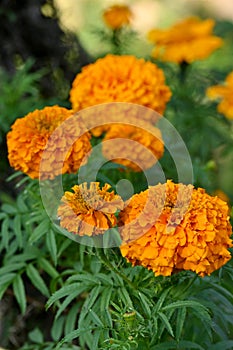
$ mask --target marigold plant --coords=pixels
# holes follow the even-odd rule
[[[219,103],[217,108],[219,113],[221,113],[227,117],[229,119],[233,119],[233,98],[232,100],[233,92],[233,72],[229,73],[225,80],[225,84],[223,85],[216,85],[208,88],[206,94],[207,92],[207,96],[211,99],[218,99],[222,102]]]
[[[110,28],[114,30],[119,29],[126,25],[129,25],[133,15],[129,7],[125,5],[113,5],[105,10],[103,13],[103,19],[106,25]]]
[[[153,166],[159,158],[161,158],[164,152],[164,146],[161,133],[159,129],[151,126],[151,133],[144,129],[131,125],[113,124],[106,133],[103,139],[102,151],[104,156],[111,161],[121,164],[135,171],[140,171],[145,170]],[[109,140],[114,140],[114,142],[108,143]]]
[[[17,170],[24,172],[32,178],[37,178],[42,177],[43,179],[52,178],[63,173],[76,172],[82,162],[85,162],[85,156],[91,150],[90,135],[81,123],[77,124],[75,120],[69,119],[69,122],[64,123],[73,115],[73,111],[59,106],[52,106],[31,112],[24,117],[17,119],[10,129],[12,129],[7,135],[8,157],[11,166]],[[52,140],[49,149],[45,147],[51,136],[62,123],[65,125],[59,129],[59,131]],[[43,164],[42,172],[40,175],[40,165],[43,152],[47,160]],[[72,142],[76,134],[76,139],[74,143]]]
[[[206,58],[215,50],[222,46],[223,40],[219,37],[213,35],[213,29],[215,24],[214,20],[210,19],[202,20],[196,17],[189,17],[174,25],[168,29],[152,29],[148,34],[148,39],[156,45],[152,52],[152,56],[157,59],[164,61],[174,62],[179,64],[183,62],[190,63],[194,61]]]
[[[194,189],[192,185],[176,184],[169,180],[164,184],[160,184],[151,187],[145,191],[135,195],[130,199],[128,204],[119,216],[119,223],[121,226],[122,244],[120,248],[123,256],[134,265],[141,265],[149,269],[152,269],[155,275],[162,275],[167,276],[182,270],[190,270],[195,272],[201,276],[208,275],[223,265],[230,259],[231,255],[227,248],[232,247],[232,242],[230,238],[231,232],[231,226],[229,222],[229,210],[228,205],[217,196],[213,197],[207,194],[203,188]]]
[[[111,187],[109,184],[105,184],[101,189],[98,182],[93,182],[89,184],[85,183],[72,187],[74,192],[66,191],[61,200],[61,204],[58,209],[57,213],[60,220],[60,226],[75,234],[82,236],[86,235],[91,236],[102,234],[108,229],[115,226],[117,222],[115,214],[119,210],[123,208],[123,200],[113,192],[108,192]]]

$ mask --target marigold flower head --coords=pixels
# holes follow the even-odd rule
[[[8,157],[11,166],[17,170],[24,172],[32,178],[37,178],[41,177],[43,179],[52,178],[63,173],[68,173],[77,171],[86,154],[91,150],[90,138],[90,134],[85,131],[84,127],[81,123],[77,125],[71,118],[73,111],[59,106],[51,106],[28,113],[24,118],[18,118],[12,126],[10,131],[7,135]],[[48,140],[55,131],[64,122],[64,127],[60,128],[58,133],[54,139],[54,144],[48,150],[46,147]],[[40,174],[40,164],[44,150],[48,161],[44,163],[43,174]],[[74,143],[70,141],[70,135],[74,136],[75,131],[77,138]],[[68,123],[68,118],[70,118]]]
[[[109,184],[105,184],[101,189],[98,182],[93,182],[89,184],[85,183],[72,187],[74,193],[67,191],[61,199],[62,202],[58,209],[57,213],[60,220],[60,226],[71,232],[80,236],[86,235],[91,236],[102,234],[110,228],[115,226],[117,222],[115,214],[118,210],[122,209],[124,204],[120,197],[113,192],[108,192],[111,187]]]
[[[79,110],[96,105],[111,102],[127,102],[142,105],[150,108],[163,115],[167,103],[171,96],[171,92],[168,86],[165,85],[165,79],[163,71],[154,64],[143,59],[139,59],[131,55],[123,55],[121,56],[109,54],[103,58],[98,59],[96,62],[88,65],[83,68],[81,73],[77,74],[73,82],[70,92],[70,101],[74,110]]]
[[[103,13],[103,19],[106,25],[110,28],[116,30],[114,29],[119,29],[126,25],[129,25],[133,15],[129,7],[125,5],[113,5],[105,10]]]
[[[233,92],[233,72],[232,72],[226,77],[224,85],[216,85],[208,88],[206,92],[207,96],[211,99],[220,99],[221,101],[218,105],[217,107],[218,111],[230,119],[233,119],[233,98],[232,100]]]
[[[201,276],[208,275],[215,270],[218,269],[230,259],[231,255],[227,248],[232,247],[232,242],[230,238],[231,232],[231,226],[229,220],[227,203],[226,203],[216,196],[213,197],[207,194],[203,188],[194,189],[192,185],[175,184],[169,179],[166,184],[160,184],[151,187],[147,190],[133,196],[126,207],[120,212],[119,219],[119,225],[121,225],[122,244],[120,248],[123,256],[134,265],[141,265],[154,271],[155,275],[162,275],[167,276],[180,270],[190,270],[195,272]]]
[[[206,58],[215,50],[222,46],[223,40],[219,37],[212,35],[213,29],[215,24],[214,20],[210,19],[202,20],[195,17],[189,17],[171,27],[171,28],[162,30],[156,29],[151,30],[148,34],[148,39],[156,45],[152,53],[152,57],[165,61],[174,62],[179,64],[183,62],[190,63],[194,61]]]
[[[103,154],[107,159],[130,168],[134,171],[138,172],[139,171],[145,170],[153,166],[159,158],[161,158],[164,152],[164,146],[161,133],[159,129],[151,126],[151,134],[148,130],[133,125],[113,124],[106,133],[103,139],[102,148]],[[114,140],[109,146],[108,140]]]

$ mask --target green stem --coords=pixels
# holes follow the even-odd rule
[[[136,288],[130,279],[129,279],[114,266],[109,260],[106,256],[103,248],[96,248],[97,255],[99,259],[107,268],[115,273],[125,281],[132,289],[136,289]]]

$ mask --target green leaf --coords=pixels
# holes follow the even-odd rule
[[[170,341],[162,343],[159,344],[151,347],[150,350],[162,350],[179,349],[186,349],[191,350],[196,349],[201,350],[205,350],[203,347],[196,343],[189,341],[184,340],[177,343],[176,341]]]
[[[41,331],[37,328],[33,329],[28,335],[29,339],[34,343],[41,344],[43,343],[43,335]]]
[[[14,232],[16,236],[18,243],[19,248],[22,248],[23,246],[23,242],[21,226],[21,215],[17,214],[14,218],[13,222],[13,226]]]
[[[121,299],[123,303],[126,307],[130,307],[133,308],[133,304],[130,296],[127,290],[125,289],[127,288],[122,287],[118,289],[118,294],[120,301]]]
[[[164,313],[160,312],[158,312],[158,314],[163,323],[165,327],[172,337],[174,337],[174,335],[172,327],[167,317]]]
[[[51,228],[46,236],[46,244],[49,251],[53,260],[55,265],[57,264],[57,246],[55,237],[54,232]]]
[[[60,276],[56,269],[53,267],[49,261],[42,257],[38,261],[39,266],[50,276],[54,279],[58,278]]]
[[[179,308],[177,313],[176,330],[176,339],[179,340],[181,336],[183,329],[186,316],[186,307],[182,307],[184,308]]]
[[[56,318],[58,318],[62,312],[66,309],[69,304],[82,293],[86,290],[86,286],[81,286],[80,284],[80,287],[73,292],[68,295],[59,307],[58,311],[56,315]]]
[[[17,208],[15,206],[8,204],[4,203],[6,204],[3,204],[1,208],[3,212],[8,213],[6,214],[10,214],[12,215],[17,213]]]
[[[65,325],[65,335],[73,331],[75,328],[78,318],[78,314],[80,306],[80,303],[75,303],[71,308],[66,318]]]
[[[78,338],[81,335],[85,334],[89,331],[92,331],[93,329],[93,327],[88,327],[90,328],[80,328],[71,332],[64,337],[57,345],[55,349],[57,350],[65,343],[69,343],[73,340]]]
[[[208,347],[208,350],[224,350],[222,349],[226,350],[231,349],[229,350],[233,349],[233,340],[223,340],[225,341],[221,341]]]
[[[58,341],[61,337],[63,333],[65,317],[62,316],[55,320],[54,320],[51,331],[51,335],[54,341]]]
[[[81,288],[82,284],[80,283],[74,283],[70,285],[67,285],[63,287],[58,290],[53,294],[52,295],[49,299],[46,304],[46,309],[48,309],[53,304],[62,298],[70,295],[71,293],[76,292]]]
[[[154,310],[156,312],[160,310],[163,304],[166,299],[167,296],[172,288],[172,287],[165,289],[162,293],[160,297],[156,303],[156,306]]]
[[[34,230],[30,238],[29,239],[29,243],[33,243],[40,239],[42,236],[49,232],[50,224],[50,222],[49,221],[44,219]]]
[[[19,195],[16,200],[16,203],[20,213],[24,213],[28,212],[28,208],[22,197],[22,195]]]
[[[28,276],[32,283],[41,293],[47,297],[49,297],[50,294],[48,289],[44,281],[37,270],[36,269],[32,264],[29,264],[26,269],[27,276]]]
[[[142,306],[144,312],[146,316],[150,318],[151,316],[151,306],[152,306],[150,301],[143,293],[139,292],[138,291],[138,296]]]
[[[99,285],[93,288],[90,293],[86,299],[84,303],[80,314],[79,323],[80,327],[82,325],[82,321],[83,323],[86,316],[91,309],[93,305],[96,301],[96,300],[100,295],[100,291],[101,293],[102,287]]]
[[[101,321],[99,317],[95,312],[95,311],[92,310],[94,309],[89,309],[89,313],[91,316],[91,318],[94,324],[103,328],[104,326],[103,322]]]
[[[1,228],[2,241],[3,247],[7,250],[9,246],[9,240],[10,236],[9,229],[9,218],[7,217],[3,220]]]
[[[1,281],[1,277],[8,273],[9,272],[15,271],[19,271],[21,269],[25,266],[25,263],[24,262],[20,263],[21,262],[15,263],[11,263],[11,261],[7,261],[7,265],[2,267],[1,269],[0,267],[0,283]]]
[[[17,274],[13,281],[13,291],[17,301],[20,307],[22,315],[23,314],[24,314],[26,310],[26,298],[24,285],[21,276],[18,274]]]

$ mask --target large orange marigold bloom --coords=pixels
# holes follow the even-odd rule
[[[216,85],[208,88],[206,94],[207,92],[207,96],[211,99],[220,99],[221,101],[218,105],[217,110],[218,108],[219,113],[221,113],[230,119],[233,119],[233,97],[232,99],[233,93],[233,72],[232,72],[226,77],[225,84],[223,85]]]
[[[121,251],[122,255],[133,265],[141,265],[154,271],[155,275],[162,275],[167,276],[181,270],[190,270],[195,272],[201,276],[208,275],[215,270],[218,269],[230,259],[231,255],[227,248],[232,247],[232,242],[230,238],[231,232],[231,227],[228,214],[229,212],[227,203],[217,197],[213,197],[207,194],[203,188],[194,189],[192,185],[175,184],[169,179],[166,184],[160,184],[151,187],[147,190],[133,196],[128,204],[120,214],[120,220],[122,240]]]
[[[70,99],[73,110],[80,110],[91,106],[109,102],[127,102],[142,105],[150,108],[163,115],[165,107],[171,96],[171,92],[168,86],[165,85],[165,79],[163,71],[154,64],[130,55],[123,55],[121,56],[109,54],[103,58],[98,59],[96,62],[88,65],[83,68],[81,73],[77,74],[76,78],[74,79],[70,93]]]
[[[69,119],[69,122],[64,123],[72,116],[73,111],[59,106],[53,106],[31,112],[24,117],[17,119],[10,129],[12,129],[7,135],[8,157],[11,166],[17,170],[24,172],[32,178],[37,178],[41,177],[43,179],[52,178],[63,173],[76,172],[80,166],[81,162],[85,160],[85,156],[91,149],[90,138],[90,134],[85,131],[84,127],[81,123],[77,125],[76,120]],[[65,126],[61,127],[54,137],[54,144],[47,149],[45,148],[50,137],[63,122]],[[44,150],[47,160],[43,164],[42,174],[40,174],[40,164]],[[73,144],[73,138],[77,135],[75,142]]]
[[[164,152],[164,146],[161,133],[159,129],[154,127],[151,127],[152,133],[149,132],[141,127],[137,127],[132,125],[117,124],[113,124],[106,133],[104,139],[103,137],[102,150],[103,154],[107,159],[130,168],[134,171],[138,172],[139,171],[145,170],[153,166],[162,156]],[[104,141],[114,140],[114,142],[104,142]]]
[[[109,192],[110,186],[109,184],[105,184],[101,189],[98,182],[93,182],[88,185],[85,183],[78,185],[76,185],[72,188],[74,192],[66,191],[61,200],[62,202],[58,209],[58,216],[60,219],[60,226],[71,232],[80,236],[86,235],[91,236],[102,234],[110,228],[115,226],[117,222],[115,214],[118,210],[122,209],[124,204],[121,198],[113,192]]]
[[[126,25],[130,24],[130,22],[132,18],[132,13],[129,7],[125,5],[113,5],[105,10],[103,13],[103,19],[105,23],[109,28],[114,29],[119,29]]]
[[[176,24],[170,28],[165,30],[153,29],[148,34],[148,39],[156,45],[152,52],[152,56],[163,61],[175,62],[179,64],[183,62],[190,63],[194,61],[206,58],[215,50],[222,46],[223,40],[219,37],[213,35],[213,28],[215,24],[214,20],[210,19],[202,20],[195,17],[190,17]]]

